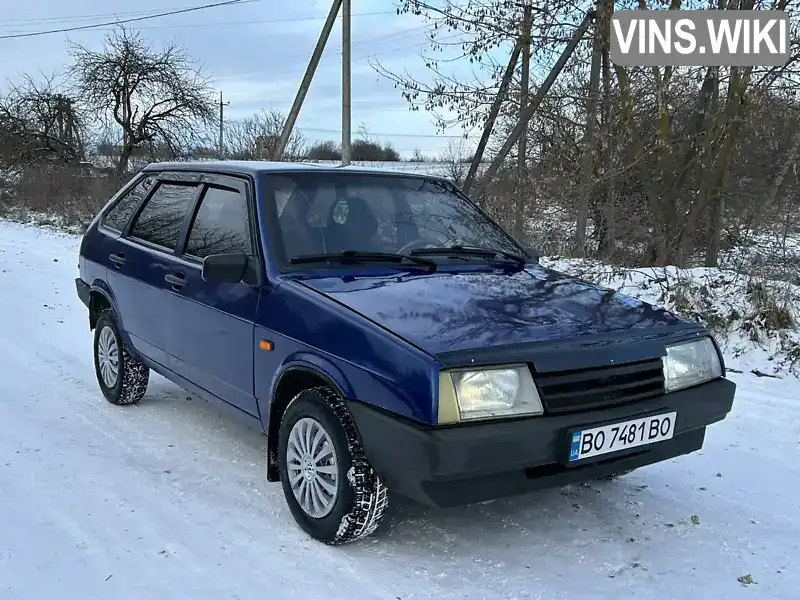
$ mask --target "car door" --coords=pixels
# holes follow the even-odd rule
[[[203,175],[203,191],[199,197],[179,256],[173,260],[171,291],[174,299],[173,320],[169,325],[168,350],[172,368],[176,373],[249,414],[257,416],[258,410],[254,392],[254,323],[259,301],[259,286],[247,283],[225,284],[207,283],[202,276],[203,258],[213,254],[243,253],[257,257],[254,212],[251,188],[247,181],[236,177]]]
[[[135,349],[146,357],[164,366],[168,365],[165,342],[165,327],[171,318],[168,294],[164,287],[165,277],[171,266],[170,260],[177,248],[186,217],[200,188],[198,176],[194,181],[171,181],[159,175],[150,194],[140,205],[109,253],[108,281],[115,298],[123,327]]]

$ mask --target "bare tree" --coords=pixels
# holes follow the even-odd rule
[[[380,74],[394,82],[413,109],[430,111],[440,129],[458,125],[466,131],[478,127],[490,127],[491,133],[479,146],[479,156],[485,142],[487,152],[496,154],[523,114],[533,110],[535,118],[528,122],[520,139],[527,140],[510,149],[506,162],[516,162],[519,175],[512,183],[503,165],[498,173],[489,176],[498,180],[494,186],[483,174],[472,192],[473,175],[468,173],[465,186],[476,198],[487,192],[487,186],[493,187],[495,197],[488,202],[513,222],[514,234],[522,240],[527,230],[526,223],[536,202],[529,179],[533,170],[528,167],[541,147],[533,142],[548,118],[544,113],[574,117],[569,111],[554,110],[550,99],[564,96],[565,92],[558,78],[551,84],[545,76],[550,73],[564,50],[565,44],[582,28],[587,8],[566,0],[545,0],[535,3],[531,0],[444,0],[434,3],[423,0],[402,0],[399,12],[418,15],[431,26],[428,32],[430,50],[420,56],[430,73],[430,83],[409,73],[394,71],[377,62],[372,65]],[[582,72],[580,55],[570,61],[569,73],[576,76]],[[470,65],[471,77],[452,68],[458,63]],[[510,60],[503,58],[503,49],[513,52]],[[579,45],[578,55],[585,54],[587,50]],[[521,53],[524,60],[516,62],[513,58]],[[519,192],[507,196],[502,190]]]
[[[427,162],[427,158],[418,147],[415,147],[413,151],[412,155],[409,159],[409,162],[422,163]]]
[[[85,162],[85,148],[89,133],[86,128],[84,114],[78,101],[64,92],[56,76],[36,78],[25,75],[19,82],[13,83],[0,99],[0,210],[8,214],[27,218],[32,213],[54,219],[62,226],[86,226],[113,192],[109,180],[102,171]]]
[[[533,218],[546,223],[557,215],[568,215],[569,225],[559,216],[563,237],[578,242],[569,249],[651,264],[718,263],[727,231],[741,230],[751,218],[765,220],[771,214],[789,215],[793,201],[779,205],[770,189],[792,187],[780,174],[793,174],[797,161],[791,129],[756,127],[767,122],[764,105],[782,111],[797,105],[796,99],[781,97],[797,87],[800,76],[798,18],[792,13],[792,60],[779,68],[743,68],[625,67],[609,60],[610,16],[615,8],[723,9],[787,9],[787,0],[627,0],[621,3],[599,0],[579,4],[558,0],[536,2],[531,40],[535,62],[532,69],[533,88],[576,23],[578,13],[595,4],[599,14],[594,43],[584,43],[549,93],[528,126],[529,147],[524,157],[509,156],[508,162],[524,159],[537,178],[524,184],[544,194]],[[429,23],[430,51],[420,57],[434,80],[429,85],[406,72],[394,72],[376,63],[374,68],[396,83],[413,108],[431,110],[441,127],[459,124],[468,129],[485,120],[503,74],[503,53],[518,33],[524,0],[402,0],[400,12],[413,13]],[[495,142],[516,125],[522,74],[517,70],[497,121]],[[507,181],[507,164],[499,173],[490,200],[498,214],[507,214],[520,186]],[[769,198],[770,209],[758,208],[757,198]],[[472,78],[452,66],[469,64]],[[446,119],[437,114],[441,108],[456,115]],[[771,161],[762,157],[769,139]]]
[[[471,159],[466,150],[464,140],[462,139],[456,140],[452,139],[448,141],[446,149],[439,161],[445,164],[445,175],[457,186],[462,186],[468,172]]]
[[[225,135],[226,140],[225,155],[231,159],[254,160],[277,160],[276,154],[277,144],[280,138],[285,120],[285,116],[276,110],[264,110],[241,121],[237,121],[226,124]],[[306,150],[306,141],[296,129],[292,134],[287,143],[282,160],[297,161],[302,159]]]
[[[434,3],[424,0],[401,0],[398,13],[418,15],[431,26],[427,34],[430,50],[420,56],[433,77],[430,83],[413,76],[408,71],[400,73],[385,67],[378,61],[373,61],[373,67],[382,75],[395,82],[413,108],[431,110],[441,128],[458,124],[468,129],[483,123],[494,100],[506,67],[506,61],[498,55],[497,49],[511,47],[519,36],[523,23],[524,5],[535,3],[516,0],[444,0]],[[536,3],[530,38],[535,62],[532,67],[551,64],[554,56],[568,39],[585,12],[571,0],[544,0]],[[474,75],[471,79],[447,70],[448,66],[457,62],[470,62]],[[501,114],[516,115],[519,93],[511,95]],[[439,116],[439,109],[455,113],[455,117]],[[520,73],[517,73],[513,87],[519,90]]]
[[[120,129],[122,136],[117,167],[118,174],[126,172],[131,157],[136,149],[148,145],[162,147],[177,155],[217,121],[215,100],[208,79],[178,45],[173,43],[157,49],[143,39],[140,34],[120,28],[106,38],[102,51],[95,51],[78,44],[71,44],[70,53],[74,62],[70,70],[83,102],[100,116]]]
[[[62,163],[75,163],[81,160],[84,154],[84,130],[82,118],[77,102],[58,88],[53,77],[49,77],[38,83],[32,77],[25,75],[20,83],[11,85],[7,93],[0,97],[0,161],[12,165],[31,164],[53,159]]]

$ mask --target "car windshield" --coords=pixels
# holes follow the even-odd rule
[[[435,179],[396,175],[377,175],[340,172],[302,173],[273,174],[269,177],[271,193],[266,198],[274,203],[283,245],[284,260],[289,263],[308,264],[314,256],[343,254],[372,255],[364,258],[377,259],[376,254],[421,255],[439,262],[456,261],[486,262],[492,259],[492,253],[470,253],[464,249],[479,248],[518,257],[524,253],[512,238],[448,183]],[[458,251],[449,253],[440,250],[455,247]]]

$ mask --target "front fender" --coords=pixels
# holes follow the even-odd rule
[[[332,361],[311,352],[299,351],[288,356],[272,378],[269,396],[270,402],[274,399],[277,388],[281,378],[286,372],[299,368],[311,371],[328,380],[337,391],[345,398],[351,398],[355,397],[354,389],[345,375]]]
[[[279,481],[277,450],[277,434],[281,415],[290,401],[285,398],[280,399],[280,404],[275,404],[279,385],[284,376],[293,372],[302,371],[311,374],[325,381],[344,398],[353,397],[354,391],[348,379],[336,365],[331,361],[310,352],[298,351],[288,356],[276,371],[271,381],[268,394],[264,397],[257,397],[262,425],[267,436],[268,455],[267,477],[268,481]]]

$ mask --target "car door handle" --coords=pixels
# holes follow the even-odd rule
[[[121,268],[125,264],[126,260],[123,254],[119,253],[113,253],[109,255],[109,260],[113,263],[116,268]]]
[[[174,274],[168,274],[165,276],[165,280],[172,285],[174,289],[179,289],[183,287],[187,284],[187,280],[184,274],[180,273]]]

